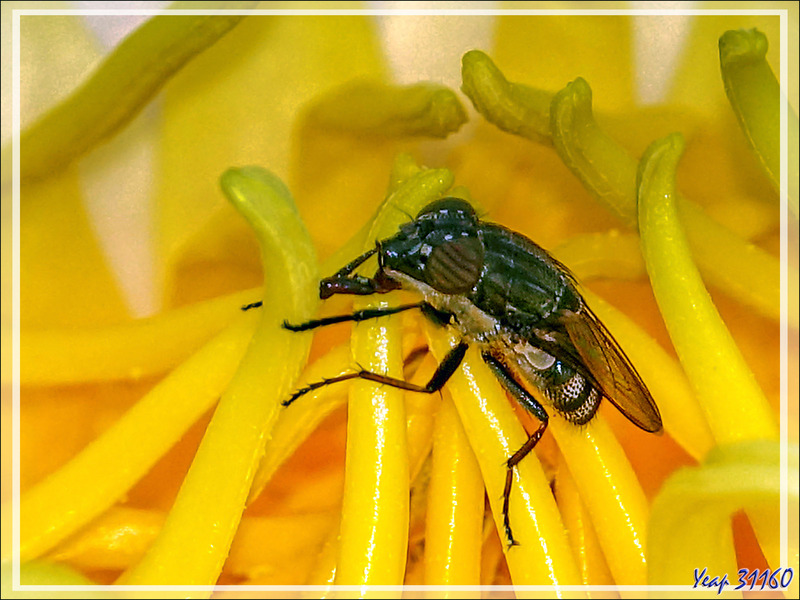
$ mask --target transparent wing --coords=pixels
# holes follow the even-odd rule
[[[599,385],[604,395],[630,420],[645,431],[658,432],[662,430],[662,423],[659,411],[647,388],[625,354],[611,334],[590,309],[584,304],[580,313],[574,313],[563,320],[563,325],[583,364],[590,372]]]

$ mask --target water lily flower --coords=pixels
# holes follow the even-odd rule
[[[370,586],[428,585],[447,595],[459,586],[535,586],[559,596],[672,585],[714,587],[725,574],[734,588],[740,569],[769,574],[747,586],[797,590],[798,536],[781,543],[781,492],[797,507],[797,427],[781,437],[781,270],[779,17],[750,14],[697,16],[672,72],[646,77],[666,59],[635,55],[636,43],[675,22],[677,15],[493,15],[369,16],[337,2],[334,15],[168,13],[150,17],[102,58],[78,16],[20,16],[22,125],[19,172],[11,172],[10,147],[3,150],[4,212],[18,183],[20,207],[19,505],[10,502],[8,447],[4,446],[3,528],[4,596],[12,557],[21,563],[21,584],[200,586],[193,593],[241,594],[235,586],[314,586],[312,593],[327,596],[335,585],[366,596]],[[533,239],[573,272],[588,303],[627,354],[660,407],[664,435],[641,432],[606,400],[590,423],[576,427],[553,411],[546,434],[506,481],[506,462],[539,426],[534,416],[515,404],[473,348],[439,394],[422,394],[364,380],[317,385],[286,407],[297,389],[361,369],[424,386],[458,338],[414,311],[295,333],[282,325],[414,302],[409,292],[319,301],[318,284],[441,197],[466,198],[485,220],[505,225]],[[797,170],[789,173],[789,287],[796,286]],[[127,213],[110,226],[134,260],[115,270],[121,251],[95,232],[112,220],[104,206],[114,197]],[[413,49],[413,68],[395,78],[383,51],[393,44]],[[783,313],[790,343],[789,364],[797,364],[797,297]],[[11,434],[10,368],[3,362],[3,439]],[[437,48],[451,74],[430,82],[432,71]],[[119,270],[140,280],[135,296],[119,283]],[[789,420],[797,425],[797,380],[791,382]],[[12,229],[3,213],[4,270]],[[271,3],[240,2],[222,8],[274,8]],[[490,43],[469,36],[479,30],[495,32]],[[506,510],[517,545],[506,539]]]

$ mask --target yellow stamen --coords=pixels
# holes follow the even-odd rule
[[[681,134],[675,134],[654,142],[642,158],[639,177],[639,214],[643,253],[656,300],[681,363],[707,416],[712,433],[719,444],[756,439],[777,439],[778,431],[770,406],[706,290],[694,264],[678,218],[675,203],[675,171],[684,146]],[[777,531],[760,527],[755,521],[756,533],[771,565],[777,565]]]
[[[438,394],[425,394],[413,392],[407,392],[405,397],[407,424],[407,435],[409,458],[409,471],[410,481],[414,482],[431,452],[436,418],[442,402]],[[434,357],[429,353],[413,379],[420,385],[424,385],[434,373],[436,366]]]
[[[551,113],[555,146],[565,164],[578,176],[587,188],[628,226],[636,227],[636,180],[637,164],[627,151],[601,129],[593,117],[591,105],[591,90],[586,82],[580,77],[554,96]],[[705,215],[702,208],[680,197],[677,201],[689,241],[698,263],[709,280],[737,299],[755,308],[768,317],[779,320],[779,262],[760,248],[743,240]]]
[[[231,322],[241,307],[253,301],[259,293],[255,290],[248,290],[172,310],[152,317],[100,328],[45,330],[26,330],[20,341],[22,356],[20,378],[21,384],[41,385],[68,384],[119,379],[137,379],[162,373],[177,366],[201,345]]]
[[[67,464],[22,495],[20,503],[21,536],[20,555],[23,559],[35,557],[46,551],[108,508],[125,494],[217,399],[233,375],[255,328],[256,314],[252,311],[240,318],[173,371],[120,419]],[[4,518],[9,506],[3,505]]]
[[[344,389],[334,386],[326,386],[306,395],[280,413],[267,443],[266,450],[255,475],[248,499],[248,504],[257,498],[276,471],[297,449],[326,417],[345,402]],[[302,382],[318,381],[323,377],[333,377],[350,371],[350,351],[346,346],[338,346],[314,363],[305,373]]]
[[[768,41],[763,33],[755,29],[726,31],[719,39],[719,53],[720,67],[727,96],[748,141],[775,190],[779,192],[780,176],[780,85],[766,60]],[[798,215],[798,199],[796,193],[789,196],[791,209],[796,219]],[[797,132],[797,117],[789,107],[789,118],[795,122],[788,128]],[[794,145],[789,143],[789,152],[796,152],[797,140],[795,136]],[[790,156],[789,165],[797,164],[796,155],[793,162]]]
[[[452,401],[449,397],[445,397],[437,414],[426,522],[425,547],[425,585],[480,585],[480,564],[484,507],[484,486],[476,459]]]
[[[552,97],[552,103],[545,108],[543,92],[535,92],[518,84],[509,84],[488,57],[478,51],[471,51],[463,59],[465,91],[485,118],[502,129],[541,143],[553,144],[566,165],[601,202],[627,226],[636,228],[636,162],[625,149],[600,128],[592,115],[591,90],[583,78],[578,78]],[[779,261],[758,247],[743,240],[711,219],[693,203],[680,198],[679,206],[693,250],[704,273],[710,280],[735,298],[753,307],[774,320],[780,320],[779,285]],[[792,312],[792,325],[797,328],[797,314]],[[550,120],[550,128],[543,125],[547,116]],[[797,278],[796,271],[790,277]]]
[[[695,459],[702,459],[714,443],[706,416],[679,363],[646,332],[636,325],[633,321],[591,292],[583,288],[582,293],[588,304],[613,335],[631,360],[659,406],[665,431],[671,436]]]
[[[103,139],[112,135],[134,117],[146,103],[183,65],[215,42],[243,19],[244,15],[162,16],[153,17],[131,34],[115,49],[87,82],[22,133],[20,141],[20,173],[22,178],[47,176],[83,154]],[[236,2],[234,8],[250,8],[257,2]],[[181,2],[175,2],[173,8],[181,8]]]
[[[675,202],[675,170],[684,146],[679,133],[653,143],[643,157],[640,170],[639,213],[642,249],[656,299],[673,343],[686,373],[700,400],[715,439],[722,444],[744,439],[777,438],[777,429],[768,403],[717,311],[700,278],[678,218]]]
[[[458,130],[467,119],[465,111],[455,93],[444,86],[428,83],[405,86],[392,86],[376,82],[361,81],[345,85],[319,99],[307,116],[305,126],[318,130],[336,131],[356,136],[372,135],[381,138],[420,136],[443,138]]]
[[[517,466],[511,491],[509,513],[513,534],[519,545],[506,550],[506,560],[514,583],[520,585],[552,585],[556,587],[580,583],[580,577],[547,479],[538,460],[531,454]],[[498,531],[503,532],[502,498],[506,475],[505,463],[512,454],[523,445],[527,437],[498,381],[471,349],[458,370],[447,383],[470,443],[479,464]],[[445,331],[428,329],[430,348],[440,361],[455,343],[455,339]],[[573,595],[559,591],[566,596]]]
[[[635,365],[660,409],[665,430],[695,459],[701,459],[713,445],[713,440],[703,412],[678,362],[671,356],[648,334],[627,317],[590,291],[583,289],[582,293],[588,304],[617,340]],[[582,281],[595,277],[636,278],[646,272],[641,254],[639,237],[631,234],[621,235],[611,232],[603,234],[589,234],[572,238],[557,248],[553,253]]]
[[[619,584],[642,585],[646,584],[647,562],[645,551],[648,504],[638,479],[622,449],[602,415],[598,416],[580,429],[556,416],[550,419],[550,428],[556,440],[589,514],[614,579]]]
[[[364,585],[373,584],[396,584],[402,581],[405,565],[408,530],[408,454],[406,440],[406,423],[403,392],[395,388],[359,381],[351,387],[348,417],[347,460],[339,556],[336,571],[336,584]],[[444,193],[452,184],[452,175],[444,170],[419,171],[398,186],[382,206],[367,238],[365,249],[371,247],[375,240],[384,239],[394,234],[408,213],[415,214],[424,206]],[[355,327],[351,344],[354,361],[366,370],[402,379],[402,339],[397,317],[386,317],[374,322],[366,322]],[[386,301],[372,300],[356,303],[356,309],[389,305]]]
[[[509,82],[486,54],[477,50],[473,50],[462,56],[462,90],[471,100],[475,108],[485,119],[504,131],[547,145],[552,145],[551,125],[549,113],[552,93],[546,92],[520,84]]]
[[[580,569],[583,583],[589,585],[613,585],[614,581],[608,566],[585,504],[582,500],[574,481],[562,457],[557,470],[555,484],[555,494],[575,557],[577,563]]]
[[[266,281],[261,321],[236,374],[222,397],[160,535],[141,562],[123,575],[120,581],[130,584],[213,584],[218,578],[239,522],[265,440],[278,414],[279,404],[288,394],[308,351],[312,336],[292,333],[282,328],[277,314],[299,323],[313,314],[317,273],[313,248],[287,189],[277,178],[262,169],[253,167],[225,172],[222,179],[223,190],[234,205],[253,226],[260,241]]]

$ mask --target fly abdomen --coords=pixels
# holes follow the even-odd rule
[[[595,386],[576,370],[557,359],[550,367],[538,373],[541,389],[556,410],[569,421],[578,425],[582,425],[590,421],[596,412],[602,396]]]

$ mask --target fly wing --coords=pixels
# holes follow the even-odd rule
[[[580,313],[573,313],[563,319],[563,324],[570,339],[585,365],[599,385],[604,395],[630,420],[645,431],[658,433],[663,428],[659,411],[651,395],[635,369],[614,338],[591,310],[584,303]]]

